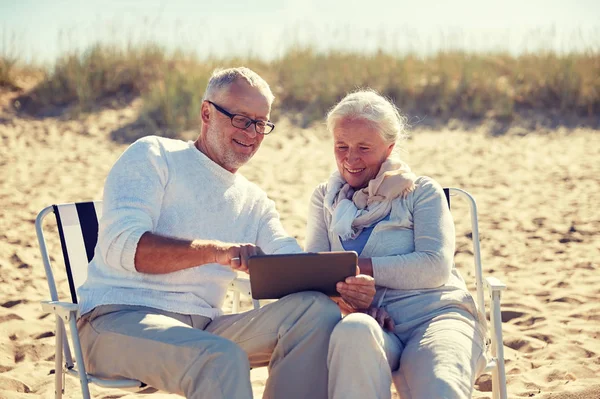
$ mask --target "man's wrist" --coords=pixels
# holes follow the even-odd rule
[[[192,243],[192,248],[199,252],[201,259],[199,259],[202,264],[214,263],[218,263],[219,254],[222,250],[221,242],[214,240],[194,240]]]

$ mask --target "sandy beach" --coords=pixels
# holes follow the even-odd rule
[[[586,129],[522,132],[493,137],[483,130],[465,131],[447,129],[434,132],[417,130],[405,144],[405,159],[417,174],[432,176],[444,186],[462,188],[473,194],[478,202],[484,272],[499,278],[509,286],[502,299],[503,326],[508,388],[510,398],[600,398],[600,210],[600,132]],[[100,199],[107,171],[126,146],[111,140],[111,132],[135,120],[140,103],[134,102],[128,109],[104,110],[73,121],[21,119],[8,112],[0,113],[0,313],[0,399],[53,398],[54,338],[54,319],[40,309],[39,301],[50,299],[34,228],[35,216],[44,207],[54,203]],[[321,124],[302,130],[280,120],[274,133],[265,139],[256,157],[240,172],[266,190],[277,206],[286,230],[303,244],[308,201],[314,187],[326,178],[334,167],[330,138]],[[466,206],[457,200],[453,208],[457,232],[456,264],[465,278],[472,285],[473,268],[471,263]],[[95,398],[137,398],[141,395],[91,387]],[[268,372],[264,368],[251,371],[255,397],[260,398]],[[490,377],[485,375],[477,381],[475,398],[491,398]],[[51,234],[49,241],[51,257],[60,267],[62,260],[58,238]],[[80,398],[76,378],[67,377],[66,398]],[[59,273],[56,278],[63,295],[69,291],[65,276]],[[179,396],[158,393],[151,398],[174,398]],[[46,232],[53,232],[54,225],[47,223]]]

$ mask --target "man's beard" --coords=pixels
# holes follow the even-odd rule
[[[208,139],[209,143],[208,144],[213,148],[220,148],[220,160],[222,164],[221,166],[227,169],[238,169],[247,163],[253,156],[256,152],[257,148],[255,147],[253,152],[249,154],[244,154],[238,153],[233,149],[236,144],[230,143],[219,143],[216,135],[209,135]]]

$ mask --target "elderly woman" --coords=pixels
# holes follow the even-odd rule
[[[392,103],[373,91],[359,91],[346,96],[327,115],[327,127],[333,135],[337,171],[314,191],[310,205],[306,249],[310,252],[352,250],[359,254],[359,266],[362,276],[340,283],[338,288],[344,299],[338,303],[346,315],[333,331],[329,348],[329,398],[390,398],[392,377],[401,398],[471,398],[475,378],[485,365],[483,327],[478,321],[476,306],[454,264],[454,225],[443,190],[437,182],[426,176],[416,177],[396,154],[396,144],[404,135],[404,119]]]

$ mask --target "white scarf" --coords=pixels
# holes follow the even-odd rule
[[[416,177],[407,164],[399,160],[388,158],[381,166],[377,176],[368,183],[367,187],[354,191],[342,177],[339,171],[335,171],[328,180],[324,202],[324,206],[332,215],[332,229],[335,234],[339,235],[342,240],[354,239],[361,233],[363,229],[377,223],[388,215],[391,209],[391,202],[398,197],[404,197],[416,188],[414,184]]]

